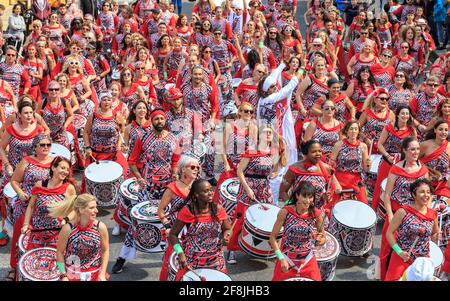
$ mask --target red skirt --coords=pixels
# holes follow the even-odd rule
[[[342,187],[342,189],[353,189],[357,192],[356,195],[357,200],[362,202],[368,204],[367,196],[366,193],[365,188],[361,183],[361,187],[357,184],[362,182],[360,174],[356,173],[340,171],[336,171],[335,175],[338,181]],[[331,202],[327,204],[327,209],[332,209],[336,203],[342,199],[342,196],[338,194],[334,194]]]
[[[235,225],[229,242],[227,246],[227,250],[232,251],[240,251],[241,249],[238,243],[238,239],[243,227],[245,214],[248,208],[247,205],[243,204],[242,202],[238,202],[236,207],[235,214],[235,215],[232,222],[233,224],[236,219],[237,219],[236,224]],[[241,214],[240,218],[238,220],[237,217],[238,212],[242,213]]]
[[[222,172],[218,180],[217,187],[216,185],[213,198],[213,202],[217,204],[220,202],[220,187],[223,182],[228,179],[235,177],[237,177],[236,171],[232,169],[233,170],[231,170],[227,172],[226,171]]]
[[[379,168],[373,194],[372,199],[372,208],[376,211],[377,211],[379,199],[381,192],[381,184],[384,179],[388,176],[392,164],[383,159],[382,158]]]
[[[445,259],[444,263],[441,269],[441,272],[449,273],[450,275],[450,243],[448,243],[446,248],[445,251],[444,255]]]
[[[170,243],[168,243],[167,249],[166,249],[160,273],[160,281],[167,281],[168,274],[169,268],[169,262],[171,255],[173,252],[173,245]]]
[[[320,269],[317,262],[315,254],[309,261],[306,265],[301,268],[300,272],[299,274],[295,268],[290,269],[287,273],[282,272],[280,260],[277,260],[274,270],[272,281],[282,281],[289,278],[298,277],[303,277],[311,279],[317,281],[321,281]],[[299,267],[305,260],[304,258],[299,261],[295,261],[296,266]]]
[[[10,265],[12,269],[17,269],[17,264],[19,259],[18,256],[18,248],[17,243],[21,234],[21,229],[22,229],[25,217],[25,213],[16,219],[16,220],[13,227],[13,236],[11,242],[10,264]]]
[[[404,262],[402,258],[394,252],[392,252],[389,263],[389,266],[384,281],[398,281],[402,276],[405,270],[411,265],[411,261],[405,262]]]

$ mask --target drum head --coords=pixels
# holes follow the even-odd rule
[[[332,214],[336,219],[340,223],[350,228],[359,229],[365,229],[373,227],[376,223],[377,219],[375,211],[369,206],[359,201],[349,200],[343,200],[345,201],[338,202],[332,210]]]
[[[130,199],[135,200],[137,203],[138,199],[139,185],[135,177],[126,180],[121,184],[120,189],[121,194],[125,196]]]
[[[257,228],[262,232],[271,233],[274,225],[276,221],[278,212],[279,212],[280,208],[274,205],[268,204],[254,204],[248,208],[245,214],[245,222],[250,223],[253,228]]]
[[[28,251],[24,254],[19,261],[18,265],[21,274],[25,279],[33,281],[55,281],[59,280],[60,273],[57,267],[56,262],[56,249],[50,248],[39,248]]]
[[[158,217],[157,212],[159,201],[160,200],[150,200],[152,201],[147,201],[141,202],[132,207],[131,214],[132,219],[134,219],[151,222],[160,222],[160,218]],[[167,213],[170,209],[170,204],[166,207],[166,211]]]
[[[325,262],[330,261],[334,259],[338,256],[340,252],[340,248],[338,240],[330,233],[326,231],[325,230],[326,237],[326,241],[324,245],[315,247],[314,251],[317,261],[323,261]]]
[[[63,146],[63,145],[55,143],[52,143],[52,144],[49,155],[54,157],[59,156],[61,156],[69,160],[71,160],[71,154],[70,150]]]
[[[372,162],[371,169],[370,167],[369,173],[376,174],[378,173],[378,169],[381,162],[382,156],[383,155],[377,154],[373,154],[369,157]]]
[[[219,190],[222,197],[228,200],[235,202],[237,201],[237,197],[239,190],[240,186],[240,182],[238,178],[232,178],[224,181],[221,185]]]
[[[207,281],[232,281],[230,277],[226,274],[222,272],[216,270],[210,269],[195,269],[195,272],[201,276],[205,277]],[[185,281],[201,281],[201,279],[195,274],[191,271],[189,271],[183,276],[182,280]]]
[[[175,273],[178,272],[179,267],[178,256],[176,253],[177,252],[173,252],[170,257],[169,262],[170,267]]]
[[[116,180],[121,177],[123,173],[123,169],[121,165],[113,161],[103,160],[98,163],[91,163],[85,170],[85,174],[86,178],[93,182],[98,183],[108,183]]]
[[[430,241],[430,256],[432,260],[433,264],[433,266],[435,269],[440,267],[443,263],[444,261],[444,257],[443,253],[439,247],[434,242]]]
[[[9,184],[6,184],[3,190],[3,193],[6,197],[11,199],[12,198],[16,196],[17,196],[17,194],[13,188],[12,187],[11,183],[7,183]]]
[[[283,281],[315,281],[313,280],[308,278],[302,277],[291,277],[293,278],[288,278]]]
[[[73,125],[75,129],[80,129],[84,128],[87,122],[87,119],[82,115],[78,114],[74,114],[73,117]]]

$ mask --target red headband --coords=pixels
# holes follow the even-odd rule
[[[150,118],[151,120],[158,115],[162,115],[166,120],[166,115],[164,111],[160,109],[156,109],[158,110],[153,111],[150,116]]]

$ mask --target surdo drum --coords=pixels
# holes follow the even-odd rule
[[[175,281],[177,272],[178,272],[179,268],[178,255],[175,253],[177,252],[173,252],[170,257],[169,262],[169,269],[167,281]]]
[[[442,240],[439,241],[439,247],[446,247],[450,238],[450,199],[443,196],[438,196],[434,195],[432,200],[431,207],[436,210],[437,210],[438,214],[438,221],[441,228],[442,234]],[[440,223],[442,219],[442,224]]]
[[[19,281],[58,281],[60,273],[57,267],[56,260],[56,249],[50,248],[44,247],[46,248],[39,248],[31,250],[27,252],[23,255],[19,261],[18,266],[19,274],[18,272]]]
[[[13,203],[12,205],[13,199],[17,198],[17,194],[15,191],[12,187],[11,183],[7,183],[9,184],[6,184],[3,190],[3,193],[7,200],[6,213],[6,219],[4,229],[7,232],[8,236],[12,237],[13,233],[13,209],[12,211]]]
[[[377,176],[379,167],[380,164],[382,159],[382,155],[378,154],[373,154],[369,156],[369,157],[372,162],[371,168],[368,172],[364,174],[365,178],[364,182],[365,182],[367,188],[368,198],[372,198],[374,188],[376,181]]]
[[[65,158],[71,162],[71,153],[69,149],[68,149],[64,146],[60,144],[54,143],[52,143],[49,155],[55,157],[60,156]]]
[[[136,249],[142,252],[151,253],[163,252],[166,247],[166,242],[163,238],[163,231],[165,230],[157,214],[157,211],[159,200],[151,200],[142,202],[134,206],[131,211],[132,229],[134,244]],[[170,211],[170,204],[166,208],[166,212]]]
[[[118,216],[121,221],[128,225],[133,224],[130,218],[130,214],[132,207],[138,203],[138,197],[139,185],[135,177],[125,180],[120,186],[120,191],[119,189],[120,197],[120,201],[118,205],[119,206],[118,211]]]
[[[229,217],[234,217],[235,211],[237,204],[237,197],[239,190],[240,186],[240,182],[238,178],[234,177],[236,178],[231,178],[224,181],[221,185],[219,189],[219,198]]]
[[[30,237],[30,232],[23,234],[20,235],[18,242],[18,256],[19,260],[28,250],[28,246]]]
[[[334,278],[336,266],[338,258],[340,252],[340,248],[338,240],[332,235],[329,232],[325,231],[326,241],[324,245],[315,247],[314,251],[318,265],[319,265],[321,277],[323,281],[330,281]]]
[[[259,258],[271,258],[275,257],[275,252],[269,243],[269,239],[279,211],[281,209],[276,206],[269,204],[254,204],[247,209],[244,218],[244,224],[238,240],[239,245],[245,252],[251,256]],[[281,239],[283,230],[282,228],[276,239]]]
[[[328,230],[339,242],[341,249],[340,254],[347,256],[362,256],[372,249],[375,233],[377,219],[375,213],[370,206],[358,201],[350,200],[345,200],[336,204],[332,210],[330,224]]]
[[[430,241],[430,257],[433,263],[433,267],[435,271],[434,275],[437,277],[439,277],[441,267],[444,262],[444,257],[443,253],[439,247],[432,241]]]
[[[203,277],[208,281],[232,281],[232,279],[226,274],[222,272],[216,270],[204,268],[199,268],[201,269],[195,269],[194,271],[199,275]],[[195,274],[191,271],[189,271],[182,277],[182,281],[201,281],[201,279]]]
[[[119,196],[119,189],[123,179],[123,169],[121,165],[113,161],[103,160],[105,161],[96,161],[99,163],[91,163],[85,170],[84,175],[85,173],[87,192],[93,195],[97,198],[97,203],[99,207],[111,207],[115,205]]]
[[[383,180],[381,184],[380,194],[380,198],[378,204],[377,211],[377,215],[379,219],[384,220],[386,219],[386,210],[384,204],[385,194],[387,182],[387,178]]]
[[[283,281],[314,281],[313,279],[302,277],[291,277],[293,278],[288,278]]]

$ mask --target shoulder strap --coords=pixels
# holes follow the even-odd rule
[[[47,189],[48,185],[49,179],[45,179],[47,180],[42,181],[42,187],[46,187]]]

